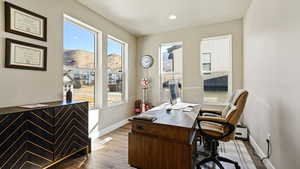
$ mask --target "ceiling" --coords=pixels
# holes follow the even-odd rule
[[[103,16],[109,20],[130,32],[138,36],[152,34],[154,33],[170,31],[191,26],[218,23],[238,19],[243,17],[247,10],[251,0],[78,0],[79,2]],[[171,15],[177,15],[177,20],[171,20],[167,17]]]

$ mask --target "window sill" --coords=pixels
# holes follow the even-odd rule
[[[107,105],[107,108],[111,108],[120,106],[128,103],[127,101],[122,101],[118,103],[112,103]]]
[[[230,103],[228,103],[222,102],[224,103],[220,102],[214,102],[216,103],[212,102],[203,102],[204,107],[205,105],[210,106],[226,106]]]
[[[91,109],[90,108],[89,113],[92,112],[100,112],[98,111],[102,108],[93,108],[95,109]]]

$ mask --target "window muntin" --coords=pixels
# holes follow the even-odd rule
[[[96,71],[96,59],[97,51],[96,53],[97,37],[97,33],[93,31],[78,23],[74,23],[72,20],[65,19],[64,22],[64,71],[63,75],[64,89],[64,98],[65,100],[65,95],[68,88],[71,88],[73,93],[73,100],[80,101],[88,101],[91,109],[95,107],[95,103],[96,97],[95,93]]]
[[[124,101],[125,97],[125,77],[124,68],[125,48],[125,43],[122,42],[112,37],[108,37],[107,42],[107,101],[108,105],[111,105],[118,104]]]
[[[168,83],[169,80],[178,80],[180,84],[181,89],[182,88],[183,78],[183,46],[182,42],[173,42],[175,43],[161,44],[160,47],[160,86],[161,90],[160,93],[160,97],[161,101],[168,101],[169,96]]]
[[[208,38],[201,40],[201,73],[203,81],[204,101],[206,103],[226,103],[230,94],[232,90],[232,70],[231,66],[232,56],[232,39],[231,34],[227,36],[221,36]]]

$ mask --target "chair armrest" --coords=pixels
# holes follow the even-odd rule
[[[204,121],[209,122],[221,124],[226,123],[228,122],[223,118],[219,117],[203,116],[205,117],[201,116],[196,118],[198,119],[196,120],[200,121]]]
[[[210,113],[204,112],[206,113],[202,113],[201,116],[208,117],[222,117],[222,115],[221,115]]]
[[[224,138],[232,134],[235,129],[235,126],[227,122],[224,118],[216,117],[204,117],[202,116],[197,118],[198,128],[199,126],[199,132],[205,136],[208,137],[219,140]],[[214,136],[210,135],[203,130],[201,126],[201,122],[208,122],[218,124],[224,126],[222,127],[229,129],[225,131],[224,131],[222,135],[223,136]]]
[[[200,115],[202,115],[204,113],[209,113],[218,115],[222,115],[222,111],[218,110],[208,109],[201,109],[200,111]]]

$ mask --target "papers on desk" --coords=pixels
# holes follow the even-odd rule
[[[194,110],[195,109],[191,107],[187,107],[182,110],[185,112],[190,112]]]
[[[159,106],[153,108],[148,111],[156,111],[164,109],[168,109],[177,110],[183,109],[185,111],[192,111],[194,107],[199,106],[199,104],[187,103],[186,103],[180,102],[182,103],[178,103],[174,105],[172,105],[169,103],[165,103]]]
[[[166,108],[168,104],[166,103],[163,104],[159,106],[154,107],[148,111],[156,111],[161,110]]]
[[[186,103],[180,102],[182,103],[178,103],[172,106],[172,109],[175,110],[189,108],[195,108],[193,107],[198,106],[198,104]]]

